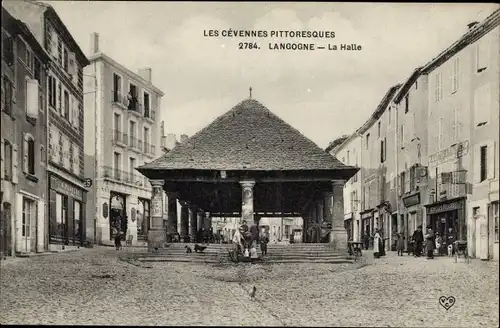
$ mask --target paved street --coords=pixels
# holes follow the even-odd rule
[[[1,324],[71,324],[120,325],[237,325],[354,326],[469,327],[475,326],[498,327],[498,263],[484,262],[473,260],[470,264],[454,263],[452,259],[444,258],[429,261],[423,258],[389,256],[375,261],[369,255],[366,264],[312,265],[299,264],[281,265],[214,265],[171,263],[157,263],[139,266],[118,259],[116,251],[111,248],[97,248],[68,253],[10,260],[1,265]],[[447,311],[437,303],[440,296],[454,296],[457,304]],[[256,300],[251,302],[246,289],[257,286]],[[121,253],[132,253],[140,249],[124,249]]]

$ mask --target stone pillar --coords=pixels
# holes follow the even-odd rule
[[[209,230],[212,226],[212,221],[210,216],[210,212],[206,212],[204,213],[205,215],[204,226],[205,230]]]
[[[204,222],[203,221],[204,216],[203,218],[204,213],[201,209],[197,209],[196,213],[197,223],[196,228],[197,226],[197,231],[201,230],[204,226],[203,225]]]
[[[332,231],[330,235],[330,243],[332,243],[335,249],[339,251],[347,251],[347,232],[344,226],[344,204],[343,195],[345,180],[333,180],[332,183],[333,195],[332,208],[333,218],[332,227]]]
[[[184,201],[180,201],[181,207],[180,229],[179,233],[181,240],[181,241],[186,242],[188,237],[189,231],[189,203]]]
[[[245,220],[249,228],[250,228],[256,224],[254,218],[254,200],[253,189],[256,181],[246,180],[248,181],[240,181],[242,188],[242,221]]]
[[[319,225],[320,224],[323,222],[324,214],[324,206],[323,199],[321,199],[317,201],[316,206],[316,221]]]
[[[192,206],[190,206],[189,209],[189,233],[190,241],[193,242],[194,242],[196,236],[197,230],[197,213],[196,209]]]
[[[167,222],[167,228],[166,230],[169,241],[172,237],[172,235],[176,234],[178,230],[177,229],[177,194],[175,193],[167,193],[167,198],[168,202],[167,209],[168,213]]]
[[[165,232],[163,228],[163,190],[164,180],[150,180],[153,190],[152,189],[151,212],[150,214],[151,218],[151,226],[148,232],[148,251],[150,252],[158,248],[162,248],[165,242],[166,238]]]

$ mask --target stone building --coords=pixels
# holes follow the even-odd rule
[[[3,6],[15,17],[25,22],[52,59],[48,68],[47,96],[48,130],[47,152],[48,156],[48,185],[49,249],[54,250],[59,249],[77,247],[85,240],[85,217],[86,189],[84,183],[84,175],[83,148],[84,144],[83,101],[83,69],[89,62],[59,16],[51,6],[37,1],[23,0],[21,1],[4,1]]]
[[[85,99],[85,134],[86,176],[92,178],[93,182],[88,194],[87,209],[92,219],[86,227],[88,239],[94,239],[98,244],[111,244],[114,238],[113,227],[124,232],[127,239],[132,238],[132,244],[146,240],[149,223],[151,204],[151,185],[145,178],[136,172],[135,168],[153,160],[162,154],[159,114],[163,92],[153,85],[151,68],[142,69],[135,73],[112,59],[100,50],[98,33],[92,33],[91,38],[91,47],[89,57],[90,65],[84,69],[85,81],[84,87]]]
[[[375,113],[356,133],[363,137],[363,150],[360,161],[363,191],[361,219],[363,227],[370,226],[370,232],[381,212],[373,209],[386,204],[386,217],[392,212],[390,222],[381,224],[387,231],[404,233],[409,238],[418,225],[429,225],[446,238],[451,234],[455,238],[468,241],[469,255],[486,259],[498,259],[499,157],[499,64],[500,9],[496,11],[481,23],[475,22],[468,24],[466,34],[423,66],[415,70],[397,90],[386,109],[379,108]],[[373,145],[374,134],[378,137],[379,147]],[[391,157],[387,162],[383,157],[384,152]],[[386,146],[389,151],[383,152],[382,145]]]
[[[371,116],[356,132],[361,139],[358,145],[361,149],[360,160],[361,167],[360,182],[361,187],[360,208],[360,240],[366,234],[373,235],[375,229],[382,229],[384,238],[388,238],[387,247],[392,244],[392,214],[395,206],[389,202],[389,196],[388,187],[393,188],[388,183],[388,178],[387,165],[392,159],[388,156],[392,145],[388,143],[394,141],[389,128],[389,123],[392,119],[391,115],[390,104],[396,92],[400,86],[397,85],[390,88],[386,93]]]
[[[499,36],[500,10],[497,10],[481,23],[475,22],[469,24],[467,32],[458,40],[423,67],[422,73],[428,75],[429,84],[428,101],[428,123],[429,184],[435,186],[434,199],[427,206],[427,218],[429,223],[441,232],[451,229],[458,239],[469,240],[469,255],[479,257],[480,235],[484,235],[484,257],[492,258],[496,252],[498,259],[498,213],[495,220],[495,207],[498,202],[498,152],[498,148],[499,82]]]
[[[427,76],[420,73],[422,68],[417,68],[401,86],[392,101],[394,120],[394,128],[396,143],[391,145],[395,155],[390,164],[394,165],[390,176],[396,179],[391,185],[391,190],[395,191],[396,210],[400,214],[397,218],[397,225],[393,227],[393,232],[400,232],[405,236],[405,245],[419,225],[426,225],[424,204],[427,204],[429,195],[427,186],[428,146],[428,124],[427,103],[428,95]]]
[[[1,231],[0,242],[0,258],[17,253],[43,252],[48,249],[48,220],[46,220],[47,188],[46,168],[47,164],[46,150],[47,144],[47,109],[45,101],[47,81],[46,69],[50,61],[50,57],[25,23],[13,16],[2,6],[2,36],[1,143],[1,206],[0,227]]]

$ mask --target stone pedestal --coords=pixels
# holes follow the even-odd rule
[[[334,247],[337,251],[347,251],[348,245],[347,247],[348,236],[347,231],[344,227],[344,208],[343,193],[345,181],[343,180],[334,180],[332,183],[333,194],[332,211],[333,214],[332,229],[330,236],[330,243],[332,243]]]
[[[152,193],[151,208],[151,226],[148,232],[148,251],[152,251],[163,247],[166,240],[165,232],[163,226],[163,190],[164,180],[151,180],[151,184],[153,189]]]

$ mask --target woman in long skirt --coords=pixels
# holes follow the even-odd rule
[[[375,232],[373,244],[373,249],[375,258],[379,258],[380,256],[380,251],[381,237],[379,233],[379,232],[378,228]]]

